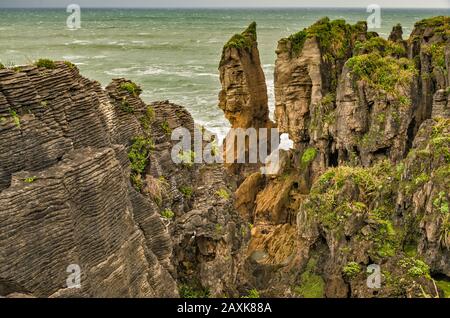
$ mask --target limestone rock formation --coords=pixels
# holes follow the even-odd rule
[[[269,113],[266,80],[261,65],[257,43],[256,24],[254,21],[243,33],[234,35],[224,46],[219,69],[222,89],[219,95],[219,106],[224,112],[226,118],[230,121],[232,128],[252,128],[268,127],[269,123]]]
[[[246,237],[244,225],[232,207],[230,183],[225,182],[224,169],[217,165],[201,171],[201,165],[174,163],[171,158],[171,130],[182,126],[193,132],[195,123],[184,107],[165,102],[157,102],[147,105],[138,97],[142,89],[131,81],[116,79],[103,90],[99,83],[83,78],[71,63],[42,60],[31,66],[0,70],[0,130],[3,137],[0,143],[0,230],[0,296],[26,295],[45,297],[174,297],[186,291],[185,286],[194,282],[188,262],[198,270],[198,282],[188,288],[208,289],[210,295],[237,295],[234,283]],[[73,268],[81,270],[80,288],[71,288],[66,284]],[[198,258],[200,251],[205,257]]]
[[[449,49],[448,40],[449,26],[447,17],[438,17],[418,22],[408,41],[403,41],[401,26],[397,25],[387,40],[367,31],[364,22],[351,27],[342,21],[331,21],[326,18],[290,37],[279,41],[275,71],[276,123],[280,130],[288,133],[296,148],[290,151],[289,167],[275,177],[252,175],[241,184],[236,193],[239,197],[237,203],[240,214],[254,223],[247,253],[246,271],[242,275],[242,283],[259,289],[264,296],[309,297],[447,297],[449,288],[448,259],[450,255],[448,226],[449,178],[449,104],[448,83]],[[381,269],[378,288],[368,286],[366,271]]]

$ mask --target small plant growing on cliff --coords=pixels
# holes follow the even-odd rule
[[[140,119],[140,121],[142,125],[145,130],[149,129],[155,117],[155,112],[153,108],[154,107],[149,106],[148,105],[144,114]]]
[[[317,150],[315,148],[311,147],[308,147],[304,152],[301,158],[301,166],[304,168],[306,168],[315,158],[317,154]]]
[[[308,262],[305,271],[301,274],[300,279],[300,285],[294,288],[294,293],[304,298],[323,298],[324,296],[325,283],[321,276],[316,274],[315,271],[317,260],[311,258]]]
[[[184,284],[180,286],[179,290],[180,298],[208,298],[210,294],[208,290],[204,289],[195,289],[192,287],[185,284]]]
[[[216,195],[217,195],[223,199],[228,200],[230,198],[230,194],[229,193],[225,188],[222,188],[216,191]]]
[[[161,124],[161,128],[165,133],[166,135],[170,135],[172,131],[168,122],[167,121],[163,121]]]
[[[430,278],[430,269],[428,265],[426,263],[419,259],[412,257],[408,257],[410,258],[405,258],[401,259],[398,263],[399,266],[407,270],[408,275],[413,278],[423,277],[428,278]]]
[[[150,151],[154,149],[154,144],[152,140],[142,136],[134,138],[129,152],[128,157],[130,161],[131,169],[131,178],[132,182],[136,188],[140,191],[143,184],[141,175],[144,171],[148,163]]]
[[[193,190],[192,187],[188,186],[183,186],[181,187],[180,187],[179,191],[183,194],[185,198],[189,199],[191,198],[193,194]]]
[[[165,209],[165,210],[161,212],[161,216],[166,219],[170,220],[174,218],[175,214],[174,213],[171,209]]]
[[[361,271],[360,265],[358,263],[354,262],[349,262],[348,264],[344,266],[342,271],[345,277],[351,279],[358,275]]]
[[[195,161],[196,155],[196,153],[190,150],[188,151],[180,151],[180,152],[177,156],[177,157],[181,162],[184,165],[190,168],[193,167]]]
[[[442,214],[448,214],[449,212],[449,203],[446,197],[446,193],[443,191],[441,191],[438,195],[438,196],[433,202],[434,207],[438,209]]]
[[[240,34],[236,34],[225,44],[224,49],[233,47],[234,48],[240,49],[242,48],[247,49],[251,49],[253,41],[254,40],[256,40],[256,22],[252,22],[246,30]]]
[[[39,59],[39,60],[35,62],[35,65],[40,68],[53,69],[57,68],[55,62],[49,59]]]
[[[37,177],[36,176],[32,176],[32,177],[25,178],[23,181],[27,183],[31,183],[30,184],[36,181],[37,179]]]
[[[71,69],[75,69],[76,67],[74,64],[69,61],[64,61],[63,63],[68,67]]]
[[[0,64],[0,70],[3,69],[5,69],[5,67],[1,62]]]
[[[13,121],[17,128],[20,128],[21,127],[20,118],[16,111],[12,109],[9,109],[9,112],[13,120]]]
[[[126,98],[123,98],[119,106],[122,111],[128,113],[134,113],[134,109],[129,103]]]
[[[348,60],[347,65],[358,79],[362,79],[375,89],[379,89],[391,94],[398,98],[402,94],[397,90],[398,86],[406,87],[410,83],[417,72],[413,62],[405,58],[396,59],[390,56],[383,56],[377,52],[355,56]],[[409,103],[407,99],[403,98],[399,99],[402,104]]]
[[[132,82],[125,82],[120,85],[120,89],[127,92],[132,95],[136,97],[140,95],[142,91],[140,87],[136,84]]]
[[[248,295],[241,297],[244,298],[253,299],[260,298],[260,294],[257,289],[253,288],[255,289],[250,289],[247,294]]]

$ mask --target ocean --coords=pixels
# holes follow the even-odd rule
[[[133,80],[143,88],[142,98],[146,101],[166,100],[183,105],[190,111],[197,123],[223,137],[229,125],[217,105],[220,87],[218,68],[222,47],[233,34],[240,32],[253,21],[257,22],[260,54],[269,90],[270,107],[272,111],[274,103],[273,88],[273,73],[277,41],[310,25],[322,17],[338,18],[353,23],[366,19],[370,15],[365,8],[353,9],[174,9],[81,9],[81,29],[71,31],[66,25],[68,14],[65,9],[0,9],[0,62],[9,66],[30,63],[39,58],[49,58],[57,60],[70,60],[78,66],[84,76],[97,80],[105,86],[114,78],[123,77]],[[401,23],[404,29],[404,37],[410,33],[415,22],[424,18],[440,15],[449,15],[450,10],[381,9],[381,28],[372,30],[387,38],[393,25]]]

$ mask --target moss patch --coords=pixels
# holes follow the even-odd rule
[[[310,163],[314,160],[317,155],[317,150],[313,147],[308,147],[303,153],[301,159],[301,167],[304,168],[308,167]]]
[[[311,258],[308,263],[305,271],[301,274],[300,279],[300,285],[294,288],[294,293],[301,297],[306,298],[323,298],[324,296],[325,283],[322,277],[316,274],[315,272],[317,261],[313,258]]]

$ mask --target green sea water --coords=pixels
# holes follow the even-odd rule
[[[150,9],[81,9],[81,30],[68,30],[66,20],[69,15],[64,9],[0,9],[0,62],[6,65],[25,64],[42,57],[60,60],[69,60],[78,65],[83,75],[107,85],[112,78],[125,77],[139,83],[144,91],[142,96],[145,101],[167,100],[184,105],[192,114],[196,122],[223,136],[228,124],[217,104],[220,86],[218,68],[223,44],[235,33],[240,32],[253,20],[258,23],[258,38],[261,58],[269,90],[270,106],[273,111],[273,73],[277,41],[310,25],[322,17],[338,18],[354,23],[360,20],[366,20],[369,15],[364,8],[357,9]],[[381,28],[372,30],[386,38],[394,24],[401,23],[406,36],[410,33],[415,22],[424,18],[440,15],[449,15],[450,10],[381,9]]]

